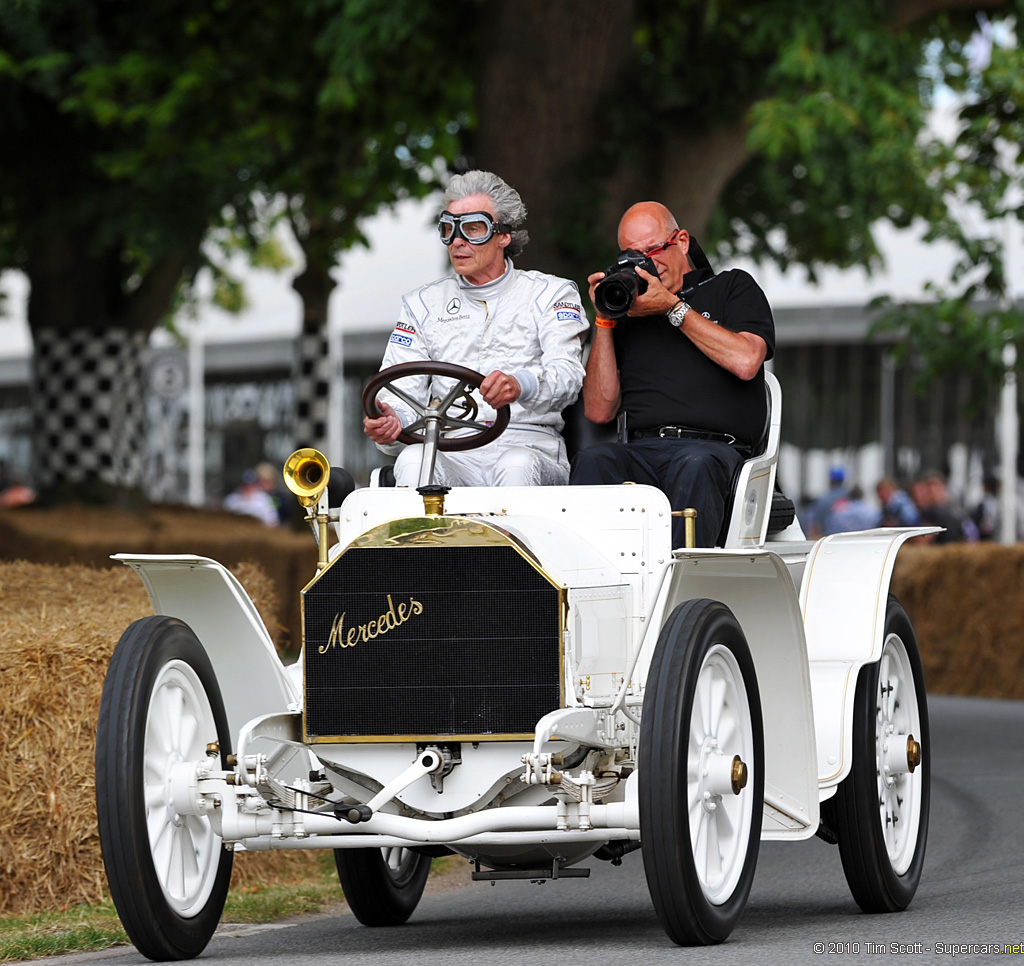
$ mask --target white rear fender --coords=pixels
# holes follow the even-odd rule
[[[884,628],[889,587],[898,550],[909,537],[936,532],[938,528],[880,529],[831,535],[819,540],[810,552],[803,574],[800,596],[809,658],[817,740],[819,782],[824,789],[838,784],[849,772],[852,759],[853,704],[860,667],[879,660],[884,640]]]
[[[223,566],[208,558],[191,555],[155,555],[117,554],[112,557],[135,570],[146,588],[156,613],[176,617],[190,626],[200,640],[211,659],[224,702],[231,734],[237,736],[242,726],[256,716],[284,711],[291,705],[298,706],[302,696],[279,659],[271,638],[253,603],[237,579]]]

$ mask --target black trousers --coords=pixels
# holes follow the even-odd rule
[[[618,484],[628,481],[656,486],[668,496],[673,510],[696,508],[696,546],[715,547],[724,521],[725,506],[736,470],[749,455],[749,447],[740,447],[723,442],[686,439],[654,438],[637,440],[628,444],[610,442],[587,448],[577,454],[571,465],[570,484]],[[672,538],[674,547],[685,546],[685,519],[676,516],[673,520]]]

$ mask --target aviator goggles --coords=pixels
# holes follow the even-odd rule
[[[446,245],[451,245],[456,237],[461,237],[470,244],[481,245],[489,241],[495,233],[509,233],[513,230],[510,225],[495,221],[489,213],[482,211],[459,214],[445,212],[440,215],[438,228],[441,240]]]

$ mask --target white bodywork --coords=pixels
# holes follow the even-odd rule
[[[237,773],[221,777],[203,765],[176,769],[173,785],[179,809],[207,815],[225,840],[249,849],[392,846],[439,843],[501,859],[538,846],[569,865],[607,841],[640,839],[635,758],[647,676],[661,627],[677,604],[703,597],[726,604],[740,624],[753,659],[765,733],[763,839],[801,839],[816,833],[820,805],[851,770],[854,690],[861,666],[879,659],[890,578],[899,546],[912,535],[931,531],[880,529],[807,541],[796,522],[774,538],[766,538],[775,476],[781,410],[778,383],[768,375],[771,404],[765,451],[742,466],[724,549],[671,549],[671,506],[662,492],[649,486],[454,488],[446,495],[443,517],[512,544],[562,593],[563,706],[538,720],[533,741],[463,741],[457,766],[439,770],[443,749],[403,739],[374,743],[328,738],[306,747],[302,740],[302,667],[283,668],[257,611],[235,578],[216,562],[195,556],[117,555],[143,579],[157,613],[177,617],[190,625],[213,660],[238,758]],[[331,514],[338,542],[331,550],[332,562],[358,539],[393,521],[425,519],[424,499],[414,490],[372,487],[353,491],[333,513],[321,495],[318,511]],[[309,814],[310,806],[328,801],[338,807],[367,806],[369,818],[341,821],[332,813]],[[566,748],[588,754],[554,778],[555,767]],[[322,768],[321,783],[303,777]]]
[[[615,718],[624,732],[642,702],[647,670],[663,618],[681,601],[704,596],[727,604],[741,623],[754,660],[762,704],[765,741],[765,798],[762,838],[808,838],[817,828],[819,803],[850,770],[853,690],[861,665],[878,659],[890,575],[899,545],[915,531],[879,530],[828,537],[818,542],[779,542],[753,549],[670,550],[670,506],[660,490],[641,486],[454,489],[447,497],[446,514],[481,518],[518,538],[542,562],[544,571],[568,590],[565,711],[554,714],[535,751],[552,751],[548,737],[581,738]],[[142,577],[157,613],[179,617],[193,628],[212,658],[233,734],[245,732],[244,751],[252,751],[260,733],[285,738],[294,753],[301,747],[298,710],[301,706],[300,669],[283,667],[254,606],[233,576],[216,562],[198,556],[117,555]],[[319,834],[322,847],[357,832],[363,844],[427,842],[504,844],[507,840],[547,841],[537,831],[546,828],[561,842],[603,839],[639,836],[632,778],[605,803],[591,806],[592,830],[553,831],[557,817],[544,788],[522,790],[514,806],[471,813],[472,805],[492,792],[495,783],[518,779],[523,744],[512,757],[499,742],[465,749],[462,763],[445,782],[443,806],[424,776],[395,792],[394,801],[428,815],[457,814],[451,819],[434,818],[431,830],[419,819],[379,813],[367,823],[338,831],[335,819],[305,816],[303,835]],[[386,520],[422,515],[422,500],[415,491],[369,488],[352,492],[339,513],[337,552],[354,538]],[[317,745],[315,757],[327,765],[371,777],[381,787],[396,782],[416,755],[408,744]],[[309,837],[286,835],[274,842],[274,821],[242,811],[235,835],[247,848],[310,847]],[[308,769],[302,755],[288,770],[288,782]],[[361,784],[339,782],[356,797]]]

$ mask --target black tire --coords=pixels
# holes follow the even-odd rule
[[[401,925],[408,920],[418,904],[424,890],[431,866],[431,857],[404,848],[384,849],[335,849],[334,854],[340,883],[346,900],[360,924],[372,927]]]
[[[861,667],[856,689],[853,725],[853,753],[851,769],[833,798],[823,804],[824,819],[836,833],[846,879],[855,901],[867,914],[905,910],[915,895],[923,868],[930,809],[930,737],[923,670],[911,622],[895,596],[888,597],[883,648],[879,662]],[[911,771],[907,744],[911,736],[918,746],[920,761]]]
[[[137,620],[124,631],[111,660],[102,690],[95,757],[97,809],[101,849],[112,898],[128,936],[141,954],[153,960],[181,960],[195,957],[205,948],[218,925],[230,881],[234,854],[226,850],[207,819],[174,814],[164,794],[164,784],[175,762],[203,759],[208,742],[219,741],[222,767],[229,751],[229,734],[221,695],[209,657],[190,627],[175,618],[156,616]]]
[[[642,714],[638,767],[641,838],[646,878],[657,916],[668,936],[679,945],[708,945],[724,941],[735,926],[745,906],[752,885],[760,841],[764,780],[763,731],[759,696],[752,658],[740,625],[728,607],[717,601],[697,599],[676,606],[661,631],[650,669]],[[746,765],[746,784],[737,792],[723,774],[731,775],[735,755]],[[702,712],[715,713],[703,720]]]

